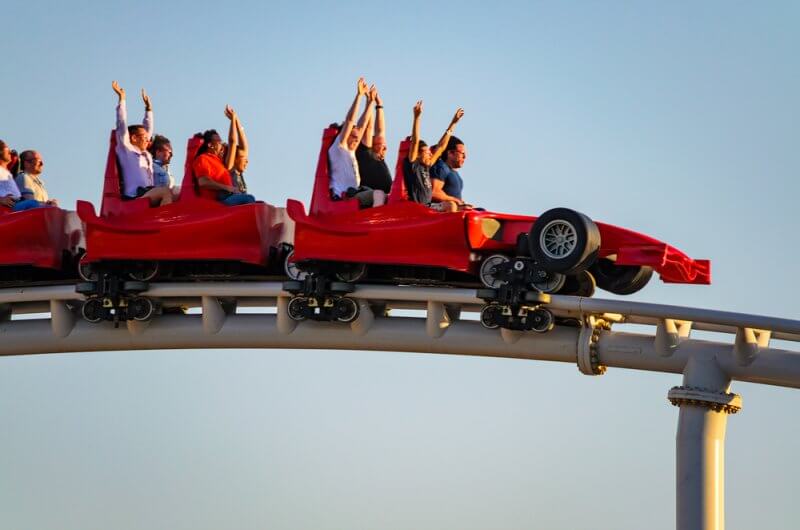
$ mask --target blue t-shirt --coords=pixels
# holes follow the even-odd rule
[[[431,168],[430,173],[430,178],[443,181],[444,183],[443,190],[447,195],[461,199],[462,197],[463,181],[458,172],[450,167],[440,158]]]

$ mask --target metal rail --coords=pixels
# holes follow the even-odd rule
[[[117,329],[110,323],[90,324],[77,317],[82,297],[70,286],[0,289],[0,356],[85,351],[196,348],[291,348],[376,350],[518,358],[576,363],[582,374],[601,375],[610,367],[683,374],[683,384],[670,389],[667,398],[680,409],[677,442],[677,528],[724,529],[724,444],[727,416],[741,409],[741,398],[729,390],[733,380],[787,387],[800,388],[800,353],[769,347],[772,339],[800,342],[800,321],[739,313],[658,304],[553,295],[547,307],[557,316],[570,319],[546,334],[486,329],[474,320],[460,318],[463,313],[479,311],[483,303],[473,290],[437,287],[362,285],[349,295],[359,301],[360,315],[352,324],[292,321],[286,310],[290,297],[277,282],[211,282],[203,283],[155,283],[142,295],[158,299],[163,306],[200,306],[201,314],[160,315],[147,322],[130,321]],[[709,341],[690,337],[693,330],[720,332],[731,335],[731,342]],[[275,308],[270,314],[244,314],[231,310],[233,300],[238,307]],[[421,316],[385,316],[383,308],[418,310]],[[618,324],[642,324],[649,327],[638,333],[613,330]],[[43,314],[42,318],[13,318],[32,313]]]

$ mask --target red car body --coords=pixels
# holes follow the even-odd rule
[[[82,244],[82,233],[80,224],[74,213],[55,207],[42,207],[13,213],[9,208],[0,207],[0,246],[3,250],[0,254],[0,267],[31,267],[56,271],[61,271],[67,264],[64,259],[76,256]]]
[[[403,162],[409,150],[409,140],[401,142],[392,190],[387,205],[359,210],[356,199],[335,201],[330,198],[327,152],[337,133],[335,128],[327,128],[323,134],[310,210],[307,214],[303,204],[296,200],[287,200],[287,212],[295,223],[294,261],[318,260],[385,265],[408,265],[438,267],[476,275],[483,257],[492,254],[514,254],[518,234],[529,232],[537,217],[472,210],[443,213],[407,200],[405,196],[403,173]],[[602,236],[598,258],[610,258],[618,265],[648,266],[653,268],[666,283],[710,284],[710,261],[694,260],[676,248],[643,234],[603,223],[596,223]]]
[[[148,199],[123,200],[120,191],[121,180],[115,153],[116,138],[112,132],[105,174],[101,212],[97,216],[93,204],[78,200],[78,214],[85,224],[87,252],[83,260],[88,263],[105,261],[232,261],[268,267],[271,258],[270,249],[277,246],[285,235],[283,208],[278,208],[262,202],[232,207],[199,196],[191,164],[201,143],[200,138],[193,138],[188,141],[185,171],[179,200],[169,205],[151,208]]]

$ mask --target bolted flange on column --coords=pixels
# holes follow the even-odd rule
[[[704,388],[688,386],[675,386],[668,393],[668,400],[674,405],[679,407],[684,406],[692,406],[699,407],[730,414],[734,414],[740,411],[742,406],[742,399],[740,395],[734,393],[722,392],[712,390]]]

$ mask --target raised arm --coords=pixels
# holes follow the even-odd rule
[[[458,108],[453,117],[449,125],[432,154],[432,159],[431,164],[435,163],[443,153],[448,143],[451,136],[453,135],[455,126],[464,114],[463,108]]]
[[[238,138],[238,151],[243,155],[249,154],[249,147],[246,135],[241,121],[237,113],[236,116],[236,122]]]
[[[143,87],[141,90],[141,95],[145,108],[145,113],[143,121],[143,125],[149,136],[152,138],[154,133],[154,118],[151,101],[149,96],[148,96],[145,91]]]
[[[383,101],[376,89],[375,96],[375,114],[377,129],[373,135],[376,136],[385,138],[385,124],[383,108]]]
[[[408,156],[408,160],[413,163],[417,160],[418,156],[420,136],[420,122],[423,109],[423,103],[420,99],[413,108],[413,119],[411,139],[411,143]]]
[[[118,103],[116,111],[116,136],[118,144],[121,144],[129,148],[131,147],[127,126],[126,95],[125,90],[119,86],[118,82],[115,79],[112,83],[112,88],[118,97]]]
[[[233,167],[237,150],[239,147],[238,122],[238,117],[233,109],[228,105],[226,105],[225,114],[230,121],[228,137],[228,147],[224,163],[227,170],[230,171]]]
[[[373,107],[375,103],[377,94],[377,90],[374,85],[373,85],[367,95],[367,107],[364,112],[364,114],[359,122],[359,127],[361,130],[361,142],[365,147],[370,148],[372,147],[375,121],[374,116]]]
[[[339,134],[338,141],[341,147],[346,148],[347,146],[347,140],[355,124],[355,117],[358,112],[360,98],[366,94],[368,90],[367,84],[362,76],[357,83],[357,93],[351,106],[346,116],[342,129]]]

